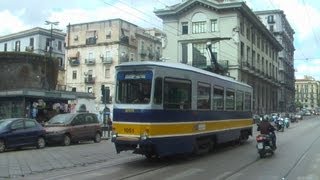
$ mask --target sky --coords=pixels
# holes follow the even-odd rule
[[[59,25],[54,27],[60,29],[65,30],[67,25],[93,21],[104,20],[115,18],[120,18],[144,28],[157,28],[162,29],[162,20],[155,16],[153,12],[156,9],[162,9],[167,6],[173,5],[181,2],[183,0],[0,0],[0,18],[3,22],[0,28],[0,36],[36,27],[51,28],[47,25],[45,25],[45,21],[59,22]],[[247,5],[254,11],[275,9],[279,9],[283,10],[291,26],[295,32],[294,36],[295,56],[295,75],[296,79],[302,79],[304,75],[313,76],[316,80],[320,80],[320,12],[320,5],[319,0],[246,0]]]

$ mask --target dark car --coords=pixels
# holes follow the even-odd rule
[[[45,146],[45,135],[46,133],[44,128],[36,121],[32,119],[24,118],[12,118],[8,119],[4,119],[0,120],[0,152],[2,152],[10,148],[19,148],[25,146],[35,146],[38,148],[44,148]]]
[[[46,135],[46,139],[48,143],[55,142],[67,146],[71,144],[71,142],[76,142],[84,140],[92,140],[97,143],[101,141],[101,134],[102,136],[101,126],[98,119],[96,115],[92,113],[69,113],[65,114],[59,114],[53,117],[45,124],[45,128],[47,133]]]

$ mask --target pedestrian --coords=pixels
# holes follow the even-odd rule
[[[108,130],[108,138],[110,138],[110,132],[112,129],[112,122],[110,117],[109,116],[107,120]]]

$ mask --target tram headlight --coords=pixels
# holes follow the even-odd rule
[[[148,133],[146,131],[142,134],[141,134],[140,138],[141,140],[145,140],[148,139]]]

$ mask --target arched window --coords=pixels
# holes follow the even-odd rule
[[[205,33],[207,28],[206,21],[207,23],[207,18],[205,14],[203,13],[195,13],[192,18],[192,33],[195,34],[201,33]]]

